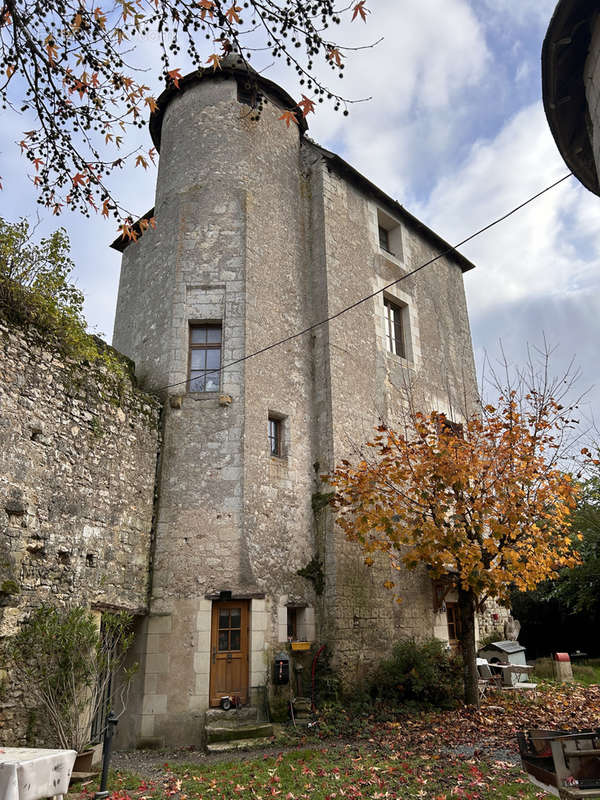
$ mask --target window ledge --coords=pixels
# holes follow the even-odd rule
[[[287,465],[288,461],[288,456],[276,456],[272,454],[270,454],[270,459],[272,463],[280,464],[284,464]]]
[[[220,391],[212,391],[208,392],[187,392],[188,396],[195,400],[210,399],[218,399],[221,393]]]
[[[390,352],[389,350],[385,350],[385,356],[391,359],[405,367],[414,369],[415,365],[414,361],[411,361],[406,358]]]
[[[380,247],[378,254],[379,259],[386,261],[406,271],[406,267],[402,259],[391,252],[384,249]]]

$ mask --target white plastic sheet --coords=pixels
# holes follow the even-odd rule
[[[77,755],[75,750],[60,750],[21,748],[0,748],[0,800],[41,800],[42,798],[59,797],[67,792],[74,762]]]

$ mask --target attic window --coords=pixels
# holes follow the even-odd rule
[[[379,244],[382,249],[390,253],[389,240],[389,231],[380,225],[378,227],[379,240]]]
[[[402,229],[399,221],[381,209],[377,208],[378,243],[380,250],[395,257],[397,260],[403,260]]]
[[[253,108],[256,108],[258,96],[256,83],[246,78],[239,78],[237,82],[237,98],[238,102],[248,105]]]

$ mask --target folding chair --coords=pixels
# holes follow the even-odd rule
[[[476,661],[479,677],[478,682],[479,698],[482,699],[486,694],[489,689],[497,689],[502,687],[502,679],[500,675],[493,673],[488,661],[482,658],[477,658]]]

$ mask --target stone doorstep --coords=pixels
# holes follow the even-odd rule
[[[216,742],[208,744],[206,749],[208,753],[213,753],[230,752],[244,750],[269,746],[272,743],[270,738],[264,738],[245,739],[241,739],[225,742]]]
[[[269,737],[273,735],[273,726],[269,723],[260,723],[256,722],[244,723],[240,723],[230,720],[224,720],[223,722],[215,723],[206,726],[205,730],[207,742],[210,744],[217,742],[228,742],[238,740],[246,740]]]
[[[206,725],[214,723],[220,724],[223,720],[235,720],[241,722],[257,721],[259,718],[259,713],[257,707],[245,706],[239,709],[231,709],[226,711],[219,708],[208,709],[205,713],[205,721]]]

